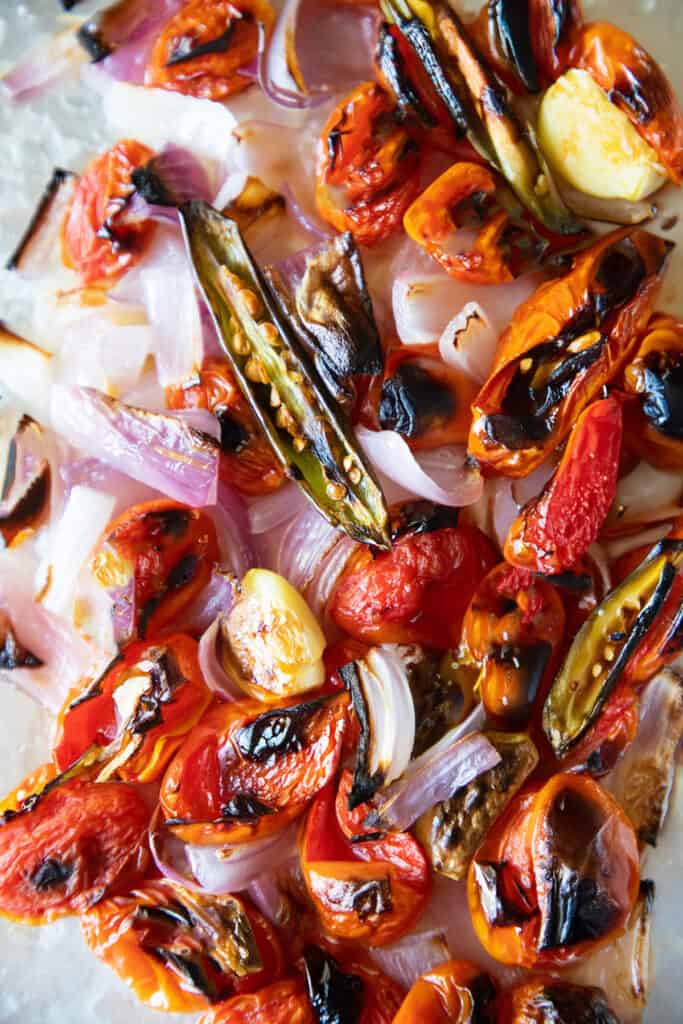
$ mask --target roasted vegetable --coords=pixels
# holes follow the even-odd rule
[[[666,623],[656,629],[659,642],[655,650],[648,646],[648,633],[656,623],[678,579],[678,571],[683,562],[683,540],[663,540],[655,546],[638,568],[607,596],[577,634],[562,666],[553,682],[543,710],[543,727],[556,755],[563,758],[594,724],[627,667],[631,678],[638,677],[638,660],[643,657],[642,646],[647,646],[648,662],[653,674],[666,658],[674,654],[678,647],[667,656],[666,647],[680,630],[680,609],[674,611],[673,623]]]
[[[258,992],[236,996],[211,1010],[201,1018],[199,1024],[279,1024],[319,1024],[313,1014],[303,981],[299,976],[274,983],[261,988]]]
[[[112,53],[127,40],[145,18],[146,12],[137,0],[119,0],[96,12],[78,31],[78,40],[93,62],[101,61]]]
[[[277,832],[302,813],[315,795],[328,784],[337,770],[347,719],[348,696],[343,693],[299,703],[282,701],[265,710],[259,702],[248,700],[219,705],[208,711],[177,753],[164,778],[160,794],[162,807],[168,819],[165,824],[187,842],[212,845],[252,841]]]
[[[461,648],[463,660],[479,668],[477,683],[486,712],[501,724],[513,728],[521,728],[528,724],[554,670],[557,652],[564,637],[564,611],[558,592],[548,583],[503,563],[490,572],[481,583],[473,596],[463,621]]]
[[[51,468],[43,449],[42,443],[45,432],[37,422],[25,416],[21,419],[9,444],[7,460],[0,492],[0,535],[7,547],[16,546],[29,537],[42,525],[48,515],[51,492]]]
[[[82,928],[88,946],[131,987],[140,1001],[157,1009],[179,1012],[195,1012],[240,993],[256,991],[282,974],[284,957],[275,931],[266,919],[249,903],[230,895],[216,896],[191,892],[177,884],[159,880],[146,882],[126,895],[113,897],[98,903],[82,916]]]
[[[500,1006],[501,1019],[508,1024],[546,1024],[551,1021],[555,1024],[619,1024],[619,1020],[609,1007],[605,993],[600,988],[583,986],[556,979],[539,979],[521,984],[501,995]]]
[[[44,663],[20,642],[9,617],[6,612],[0,610],[0,670],[13,670],[19,668],[40,668]]]
[[[375,376],[382,371],[383,355],[371,300],[367,288],[361,259],[351,233],[346,232],[284,261],[276,268],[266,268],[265,275],[282,317],[290,326],[309,355],[328,390],[342,405],[348,406],[355,399],[354,378],[362,375]]]
[[[280,461],[321,513],[332,523],[362,542],[388,547],[387,512],[382,492],[315,372],[272,299],[243,242],[236,224],[202,202],[191,202],[181,208],[181,219],[197,277],[211,310],[237,382]]]
[[[518,123],[494,74],[477,52],[459,18],[449,6],[443,2],[429,3],[422,0],[383,0],[382,8],[389,19],[395,22],[414,48],[432,78],[447,77],[459,104],[454,120],[468,136],[476,149],[493,167],[501,172],[521,202],[538,221],[555,234],[576,234],[582,230],[562,202],[550,179],[542,157],[531,137]],[[426,34],[428,49],[423,49]]]
[[[627,819],[614,800],[589,777],[560,773],[518,795],[487,835],[470,866],[468,877],[468,900],[475,930],[486,950],[500,962],[540,969],[571,963],[623,933],[639,891],[639,857],[636,837]]]
[[[267,0],[189,0],[167,23],[157,37],[145,69],[145,86],[160,88],[210,100],[223,100],[244,90],[251,84],[251,79],[240,72],[258,55],[261,31],[268,36],[275,22],[275,12]]]
[[[422,974],[414,983],[394,1019],[393,1024],[473,1024],[494,1024],[498,1020],[495,1009],[497,993],[496,985],[487,973],[475,964],[467,961],[450,960]]]
[[[404,127],[390,124],[395,101],[378,83],[370,82],[360,85],[347,96],[328,118],[318,145],[316,176],[316,204],[321,217],[341,232],[350,231],[358,243],[372,245],[384,240],[400,228],[404,213],[420,189],[420,152],[418,146]]]
[[[656,466],[673,470],[683,469],[683,325],[671,317],[659,315],[653,318],[634,358],[624,370],[624,382],[627,393],[634,396],[634,401],[625,407],[628,443],[631,448]]]
[[[53,753],[55,764],[60,771],[65,771],[87,753],[96,753],[99,771],[98,781],[115,777],[127,781],[144,783],[154,781],[160,777],[173,754],[196,723],[210,702],[212,694],[204,684],[198,664],[196,642],[184,634],[176,634],[158,643],[133,643],[123,650],[106,672],[83,692],[71,696],[61,713]]]
[[[307,992],[315,1020],[333,1024],[392,1024],[402,998],[402,988],[370,962],[353,959],[342,949],[335,949],[334,956],[327,950],[317,946],[308,946],[304,951],[302,959]]]
[[[533,40],[533,27],[531,23],[532,5],[528,0],[489,0],[488,9],[488,19],[495,41],[495,49],[499,49],[511,64],[526,90],[532,93],[540,92],[540,85]]]
[[[529,475],[564,440],[581,412],[630,357],[651,314],[672,245],[646,232],[623,228],[604,237],[575,258],[572,270],[559,280],[547,282],[518,307],[499,342],[493,370],[473,404],[473,421],[469,444],[470,453],[480,461],[512,477]]]
[[[508,562],[520,568],[553,576],[572,570],[596,539],[612,505],[616,491],[622,433],[621,405],[617,399],[610,397],[591,404],[579,417],[570,436],[559,466],[541,494],[529,502],[511,525],[505,544],[504,554]]]
[[[30,272],[37,262],[41,263],[49,257],[49,248],[54,248],[55,234],[55,224],[61,223],[70,204],[79,180],[77,175],[67,170],[56,168],[53,173],[39,200],[34,213],[21,239],[6,264],[6,269]]]
[[[435,871],[458,880],[465,878],[471,859],[490,829],[538,763],[538,753],[532,741],[526,734],[487,732],[486,737],[500,754],[501,760],[498,765],[480,775],[467,785],[455,791],[451,798],[437,805],[418,819],[416,833]]]
[[[571,67],[586,70],[620,110],[624,112],[640,135],[654,151],[673,182],[680,185],[683,181],[683,113],[670,83],[659,65],[629,34],[608,23],[598,22],[586,25],[578,34],[570,55]]]

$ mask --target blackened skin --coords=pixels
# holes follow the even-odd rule
[[[359,738],[357,748],[353,782],[348,798],[348,805],[350,812],[369,800],[383,785],[385,776],[381,771],[371,774],[369,768],[371,733],[371,723],[357,668],[355,661],[339,668],[339,675],[350,694],[354,711],[359,725]]]
[[[443,529],[457,527],[459,519],[459,509],[443,506],[424,500],[402,503],[396,511],[392,512],[391,519],[391,538],[395,541],[406,535],[414,536],[420,534],[428,533]]]
[[[540,89],[537,70],[531,40],[531,28],[529,20],[529,7],[528,0],[494,0],[491,11],[503,49],[515,68],[521,80],[529,92],[537,93]]]
[[[221,819],[255,820],[261,817],[274,813],[273,809],[269,807],[255,797],[244,794],[236,794],[225,804],[221,806]]]
[[[152,947],[150,950],[161,962],[186,979],[191,988],[205,996],[210,1003],[215,1002],[219,996],[216,987],[207,976],[199,962],[199,958],[195,959],[187,957],[163,947]]]
[[[528,1021],[536,1021],[540,1024],[547,1022],[554,1024],[619,1024],[619,1020],[609,1007],[604,993],[600,988],[586,987],[558,981],[544,985],[536,989],[524,1003]]]
[[[272,757],[279,757],[289,753],[301,751],[305,744],[305,730],[311,716],[321,708],[325,702],[325,697],[287,708],[271,710],[260,715],[251,722],[238,730],[235,737],[239,751],[244,757],[257,762],[265,761]]]
[[[395,97],[397,105],[397,116],[403,120],[411,114],[415,114],[425,127],[434,127],[436,122],[424,105],[413,87],[397,42],[386,22],[380,29],[375,58],[383,79],[391,89]]]
[[[435,380],[423,367],[415,363],[406,362],[398,367],[394,375],[383,382],[379,411],[379,424],[382,429],[395,431],[404,437],[412,439],[417,438],[426,432],[435,421],[451,419],[455,412],[455,400],[450,388]]]
[[[364,995],[363,982],[358,976],[343,972],[335,959],[327,953],[317,947],[311,946],[306,949],[303,955],[305,980],[308,995],[315,1017],[319,1024],[359,1024],[360,1018],[363,1008]]]
[[[0,670],[11,670],[19,668],[34,668],[42,666],[43,662],[20,643],[14,631],[11,623],[6,613],[0,611]]]
[[[191,35],[183,36],[178,40],[171,56],[166,62],[166,67],[171,67],[180,64],[189,62],[199,57],[217,53],[223,53],[228,51],[231,45],[235,22],[231,22],[227,29],[220,35],[214,39],[198,45],[194,45],[195,40]]]
[[[228,454],[237,454],[245,448],[249,441],[249,437],[245,429],[230,414],[226,409],[215,409],[214,412],[219,423],[220,431],[220,443],[221,451]]]
[[[650,422],[660,433],[678,440],[683,440],[683,358],[668,358],[664,355],[653,354],[656,358],[648,360],[649,364],[644,373],[643,413]]]
[[[73,866],[54,858],[46,858],[35,868],[30,877],[31,884],[40,892],[44,892],[61,885],[68,881],[73,872]]]

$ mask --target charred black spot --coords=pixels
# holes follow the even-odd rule
[[[390,87],[396,100],[398,120],[402,120],[414,113],[425,127],[434,127],[437,123],[425,107],[413,86],[396,39],[388,25],[384,23],[380,30],[376,53],[376,61],[383,79]]]
[[[353,810],[370,799],[384,783],[384,774],[378,771],[372,775],[369,770],[369,762],[371,738],[371,725],[357,667],[354,661],[341,667],[338,673],[350,694],[353,708],[359,724],[359,736],[353,782],[348,799],[349,811]]]
[[[73,709],[95,697],[100,696],[102,692],[101,684],[104,679],[113,668],[123,660],[123,655],[117,654],[107,665],[98,678],[81,694],[69,704],[69,710]]]
[[[471,122],[471,114],[466,100],[460,95],[451,81],[447,76],[432,43],[428,29],[417,19],[404,20],[397,17],[396,23],[416,54],[436,91],[446,107],[460,136],[465,135]]]
[[[15,633],[8,615],[0,610],[0,670],[13,670],[19,668],[36,668],[42,666],[43,662],[35,655],[20,643]]]
[[[179,539],[183,537],[187,531],[190,522],[191,514],[189,510],[181,508],[171,508],[156,512],[151,513],[151,518],[158,523],[160,529],[163,534],[169,536]]]
[[[149,920],[162,925],[175,928],[179,927],[192,928],[193,922],[187,910],[179,903],[174,901],[167,906],[148,906],[140,903],[135,910],[135,918],[145,920]]]
[[[603,989],[582,986],[560,981],[549,981],[529,989],[522,1012],[525,1019],[552,1022],[559,1024],[619,1024],[619,1020],[609,1007]]]
[[[287,708],[269,711],[260,715],[249,724],[239,729],[235,736],[235,741],[240,752],[245,758],[259,762],[301,751],[305,745],[305,730],[312,716],[321,709],[326,702],[326,698],[321,698]]]
[[[416,438],[427,432],[436,422],[449,420],[456,412],[455,396],[448,387],[434,378],[425,368],[416,363],[406,362],[399,366],[392,377],[383,382],[378,417],[381,429],[393,430],[407,438]]]
[[[350,902],[350,907],[362,921],[373,915],[379,915],[390,912],[393,908],[393,904],[390,879],[386,877],[355,884]]]
[[[220,429],[220,447],[222,452],[229,454],[237,454],[247,446],[249,441],[249,435],[243,426],[231,416],[228,409],[218,408],[214,410]]]
[[[525,701],[524,706],[518,708],[510,707],[509,713],[506,717],[511,725],[518,719],[520,725],[525,723],[529,711],[538,693],[542,679],[552,651],[551,645],[545,641],[537,644],[521,647],[508,644],[493,649],[491,656],[495,662],[512,667],[519,675],[523,697]]]
[[[10,512],[0,518],[0,531],[7,544],[20,530],[29,528],[38,522],[44,513],[50,495],[51,475],[49,464],[45,463],[31,481]]]
[[[552,879],[543,908],[542,926],[539,938],[539,951],[567,945],[574,945],[585,941],[597,939],[611,930],[619,916],[619,909],[604,891],[600,890],[596,881],[591,878],[581,878],[575,870],[563,865],[558,867]]]
[[[274,813],[273,809],[269,807],[255,797],[245,794],[236,794],[231,799],[221,806],[221,819],[254,820]]]
[[[107,42],[100,30],[95,18],[80,27],[77,33],[77,39],[90,58],[93,63],[101,61],[111,54],[112,49],[111,43]]]
[[[343,972],[333,957],[317,947],[308,947],[303,953],[305,982],[308,996],[318,1024],[358,1024],[363,1008],[364,987],[361,978],[353,974]]]
[[[202,43],[197,43],[194,36],[190,34],[177,38],[174,42],[174,48],[169,58],[165,63],[165,67],[171,67],[188,62],[200,57],[216,53],[224,53],[228,51],[231,45],[235,26],[235,22],[231,22],[227,29],[217,37]]]
[[[644,388],[642,406],[644,415],[661,434],[683,441],[683,359],[675,353],[651,353],[647,358],[644,376]]]
[[[73,172],[60,168],[56,168],[43,192],[33,215],[25,231],[16,248],[5,265],[8,270],[16,269],[21,267],[22,260],[35,236],[42,226],[58,196],[59,192],[67,181],[75,180],[76,176]]]
[[[620,70],[620,80],[618,85],[608,94],[611,101],[622,107],[626,107],[641,125],[646,125],[653,119],[659,106],[656,96],[650,99],[640,80],[623,64]],[[668,98],[662,95],[661,99],[662,103],[668,102]]]
[[[178,197],[171,192],[163,180],[157,169],[157,160],[154,158],[145,165],[134,169],[131,175],[131,179],[136,191],[147,202],[153,205],[172,206],[178,205]]]
[[[535,574],[539,579],[544,579],[551,583],[560,589],[568,592],[581,594],[589,591],[592,585],[592,580],[590,574],[576,574],[568,572],[547,576],[539,573]]]
[[[471,1024],[496,1024],[497,1019],[495,1006],[497,994],[497,990],[490,976],[483,972],[468,983],[468,989],[472,998]]]
[[[17,458],[17,444],[15,435],[10,442],[2,487],[0,491],[0,501],[4,502],[8,498],[16,478]]]
[[[62,885],[69,880],[74,870],[73,866],[56,858],[47,858],[42,860],[30,875],[29,880],[32,886],[39,892],[45,892]]]
[[[165,965],[191,985],[193,989],[207,998],[210,1003],[217,1001],[220,997],[215,985],[207,975],[198,957],[185,956],[161,946],[150,947],[149,951]]]
[[[151,654],[154,660],[150,669],[151,689],[149,693],[142,694],[139,700],[135,715],[131,723],[131,731],[135,734],[142,734],[161,724],[163,716],[162,705],[169,703],[173,700],[174,692],[184,683],[185,679],[180,672],[176,659],[170,649],[165,649]]]
[[[337,160],[342,152],[342,137],[349,133],[340,127],[335,127],[327,134],[327,151],[329,162],[329,170],[334,171]]]
[[[171,591],[180,589],[190,583],[194,578],[200,565],[200,560],[198,556],[190,553],[186,555],[173,567],[166,580],[166,589]]]
[[[647,271],[643,260],[634,243],[628,238],[609,248],[603,257],[596,274],[596,282],[604,289],[594,294],[595,315],[602,321],[607,314],[632,299],[647,276]]]
[[[493,19],[504,51],[514,66],[520,79],[528,91],[535,93],[540,89],[536,64],[531,39],[528,0],[494,0],[490,6],[490,15]]]
[[[487,921],[491,925],[509,926],[524,924],[535,912],[529,907],[524,905],[525,899],[520,891],[520,905],[513,904],[506,898],[503,883],[503,873],[506,864],[498,863],[478,863],[474,861],[473,866],[481,906]]]
[[[531,443],[543,443],[550,433],[552,428],[552,423],[530,416],[522,417],[502,413],[486,416],[484,425],[487,436],[496,443],[501,445],[510,450],[518,450],[526,448]]]
[[[508,113],[508,109],[503,94],[498,90],[489,85],[485,87],[482,93],[481,98],[482,107],[489,113],[497,117],[505,117]]]
[[[414,536],[420,534],[433,532],[439,530],[457,527],[459,519],[459,509],[438,505],[425,500],[402,503],[398,509],[391,514],[391,536],[393,542],[407,535]]]

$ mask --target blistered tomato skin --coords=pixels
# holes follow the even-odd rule
[[[134,505],[109,525],[93,557],[92,564],[94,577],[114,597],[113,618],[120,623],[126,622],[126,630],[119,629],[119,641],[156,637],[171,626],[177,614],[192,601],[208,582],[219,556],[214,523],[204,512],[167,499]]]
[[[596,539],[612,505],[616,491],[622,435],[622,414],[620,401],[612,397],[592,403],[577,420],[558,468],[540,496],[528,503],[510,527],[504,550],[507,561],[522,569],[553,576],[571,570]]]
[[[537,969],[562,966],[579,959],[623,934],[639,888],[639,849],[633,829],[615,800],[589,777],[562,773],[519,794],[489,833],[470,866],[468,877],[468,899],[475,931],[487,951],[500,962]]]
[[[184,385],[175,385],[166,389],[167,406],[172,409],[207,408],[218,418],[221,431],[221,451],[219,471],[221,480],[245,494],[252,496],[270,493],[280,487],[284,481],[284,473],[271,448],[257,424],[249,405],[242,395],[227,362],[216,358],[209,358],[198,373],[199,380],[193,379]]]
[[[329,610],[332,618],[350,636],[367,643],[419,643],[443,649],[458,645],[463,616],[477,585],[498,560],[493,546],[486,536],[474,527],[461,526],[401,537],[389,552],[374,557],[364,552],[340,580],[330,600]]]
[[[495,1024],[497,1019],[495,1009],[497,991],[494,982],[480,967],[468,961],[450,960],[426,972],[414,983],[392,1024],[469,1024],[473,1021],[483,1024]]]
[[[352,842],[346,837],[354,828],[361,814],[360,808],[350,816],[343,811],[349,800],[336,800],[334,788],[329,786],[317,796],[310,808],[300,840],[301,864],[307,888],[325,933],[332,937],[357,942],[366,946],[382,946],[393,942],[410,932],[426,905],[431,887],[431,872],[422,848],[410,833],[388,833],[383,838]],[[348,795],[352,784],[351,773],[344,772],[339,793]],[[372,809],[366,804],[366,813]]]
[[[230,999],[225,1003],[207,1012],[201,1019],[199,1024],[318,1024],[310,1005],[302,980],[298,977],[280,981],[262,988],[256,993],[239,995]]]
[[[46,923],[63,916],[83,912],[123,876],[135,882],[136,858],[146,837],[150,816],[149,807],[133,787],[122,783],[94,783],[76,779],[57,786],[38,797],[32,809],[5,812],[0,831],[0,915],[29,924]]]
[[[88,166],[77,184],[62,226],[62,251],[64,262],[77,272],[83,285],[111,285],[124,273],[133,267],[143,255],[154,225],[148,220],[130,224],[118,223],[120,215],[133,192],[132,172],[155,156],[151,149],[133,140],[122,140],[109,150],[99,156]]]
[[[207,708],[212,696],[202,679],[197,656],[197,643],[190,636],[175,634],[158,643],[138,642],[128,645],[107,673],[85,692],[73,694],[60,715],[57,740],[52,754],[59,771],[65,771],[93,745],[105,748],[117,738],[124,706],[132,708],[132,720],[124,724],[129,743],[132,755],[117,766],[116,775],[124,781],[143,783],[159,780],[173,754]],[[127,687],[133,691],[133,705],[123,696]]]
[[[609,1006],[603,989],[572,984],[561,980],[548,978],[532,980],[500,994],[499,1020],[505,1024],[546,1024],[550,1019],[558,1024],[619,1024],[619,1020]]]
[[[83,934],[90,949],[119,975],[141,1002],[158,1010],[192,1013],[239,994],[255,992],[282,975],[284,956],[274,928],[251,904],[232,896],[199,896],[164,880],[147,882],[124,896],[110,898],[98,903],[82,916]]]
[[[269,34],[275,19],[274,11],[266,0],[190,0],[167,24],[159,36],[153,49],[145,73],[145,86],[169,90],[200,98],[221,101],[246,89],[253,80],[239,72],[257,56],[260,26]]]
[[[283,701],[266,708],[258,702],[246,700],[212,707],[192,732],[173,760],[163,780],[160,794],[162,809],[176,834],[188,842],[206,844],[249,842],[277,832],[303,813],[311,799],[328,784],[337,769],[347,722],[348,694],[343,693],[301,702]]]
[[[380,128],[396,109],[392,98],[378,83],[370,82],[360,85],[349,94],[330,116],[324,128],[318,147],[316,179],[316,202],[319,214],[339,232],[350,231],[358,243],[371,246],[387,238],[400,228],[405,211],[418,194],[420,186],[420,157],[419,148],[404,128],[397,125],[388,133],[382,134]]]

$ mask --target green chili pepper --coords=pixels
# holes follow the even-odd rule
[[[373,476],[334,402],[329,398],[315,370],[270,293],[241,236],[238,226],[202,201],[193,201],[180,208],[181,221],[198,282],[210,309],[237,382],[282,465],[327,520],[359,541],[387,549],[390,545],[387,508],[382,491]]]
[[[581,739],[595,722],[609,697],[614,690],[624,669],[655,620],[672,588],[677,572],[683,564],[683,540],[664,540],[655,546],[639,566],[602,601],[578,632],[554,681],[543,708],[543,728],[557,756],[561,758]]]

